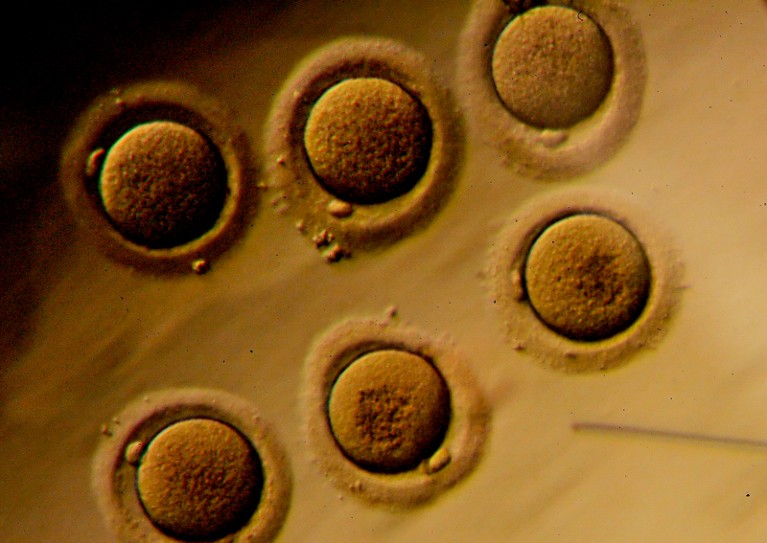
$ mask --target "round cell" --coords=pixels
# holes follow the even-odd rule
[[[176,122],[166,121],[154,121],[135,126],[120,137],[106,153],[99,179],[99,191],[104,209],[110,221],[120,234],[134,243],[154,249],[175,247],[196,239],[213,227],[221,212],[227,192],[227,180],[226,171],[219,153],[205,137],[193,129]]]
[[[420,462],[433,454],[444,438],[450,419],[450,395],[442,377],[430,363],[420,356],[401,350],[382,350],[369,353],[352,362],[341,374],[333,385],[328,404],[328,415],[334,437],[348,458],[363,468],[376,472],[395,473],[415,468]]]
[[[583,214],[569,216],[554,223],[544,230],[531,246],[524,269],[525,287],[531,305],[538,316],[549,328],[571,339],[583,341],[592,341],[606,339],[628,328],[637,318],[645,307],[650,289],[651,273],[644,251],[634,236],[625,227],[610,219],[599,215]]]
[[[428,115],[421,103],[396,84],[382,78],[362,77],[343,80],[324,92],[312,108],[305,128],[304,143],[311,166],[322,185],[333,195],[345,201],[360,204],[376,204],[390,200],[409,191],[422,176],[429,160],[431,141],[431,126]]]
[[[539,128],[567,128],[590,116],[600,105],[610,89],[613,77],[613,56],[610,42],[596,23],[581,11],[559,6],[542,6],[527,11],[511,20],[499,37],[492,56],[492,74],[496,90],[506,107],[523,122]]]
[[[159,529],[175,538],[190,541],[209,541],[237,531],[250,519],[258,505],[263,487],[263,473],[258,455],[248,441],[237,431],[225,423],[210,419],[198,418],[177,422],[164,429],[152,439],[141,459],[136,476],[136,484],[140,500],[149,518]]]

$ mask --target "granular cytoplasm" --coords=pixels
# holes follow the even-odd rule
[[[175,122],[155,121],[138,125],[124,134],[106,153],[99,181],[99,190],[105,211],[115,228],[130,241],[151,248],[168,248],[186,243],[200,236],[212,227],[221,212],[227,192],[226,172],[221,159],[216,150],[206,138],[191,128]]]
[[[326,91],[314,105],[308,118],[304,138],[307,154],[314,172],[328,191],[344,201],[361,204],[374,204],[389,200],[408,191],[422,176],[428,163],[431,140],[431,128],[428,116],[420,103],[395,83],[381,78],[352,78],[338,83]]]
[[[448,390],[441,376],[429,362],[414,354],[398,350],[381,350],[369,353],[356,360],[342,372],[332,389],[328,408],[329,420],[335,438],[346,455],[361,467],[378,472],[397,472],[412,469],[434,452],[443,438],[450,420],[450,399]]]
[[[290,504],[292,479],[289,461],[273,432],[251,404],[235,396],[216,390],[181,388],[146,393],[102,426],[99,445],[93,460],[92,482],[99,508],[119,543],[150,541],[159,543],[215,541],[247,541],[251,543],[269,543],[277,537],[285,520]]]
[[[531,200],[527,205],[515,211],[495,241],[487,273],[494,283],[492,304],[500,310],[507,332],[507,339],[515,352],[531,356],[546,368],[573,373],[602,371],[624,364],[640,351],[656,344],[667,331],[681,297],[683,265],[678,248],[664,227],[657,224],[655,213],[608,192],[571,189]]]
[[[258,457],[252,446],[239,432],[219,421],[199,418],[180,421],[166,428],[153,438],[142,457],[137,472],[136,484],[142,505],[153,523],[163,532],[183,540],[207,541],[235,532],[245,524],[257,508],[263,485],[263,475]]]
[[[467,364],[451,339],[399,324],[392,316],[397,310],[388,307],[385,321],[352,319],[332,328],[315,346],[307,359],[302,399],[308,443],[323,474],[341,489],[372,503],[401,507],[412,507],[434,499],[472,471],[480,460],[489,427],[489,407]]]
[[[498,39],[492,58],[492,71],[494,83],[500,98],[509,110],[522,121],[539,128],[563,128],[571,126],[592,114],[600,105],[610,88],[613,71],[613,61],[610,43],[598,25],[580,10],[557,6],[544,6],[529,10],[511,20]]]
[[[612,336],[628,327],[637,317],[644,307],[650,287],[650,271],[644,252],[634,236],[622,226],[609,218],[586,214],[567,217],[550,226],[540,235],[531,248],[525,268],[525,285],[530,302],[536,312],[548,326],[570,338],[580,340],[597,340]]]
[[[66,200],[88,239],[109,257],[140,271],[158,274],[201,273],[197,262],[206,261],[207,267],[236,243],[255,217],[258,192],[265,187],[257,181],[258,167],[248,139],[231,112],[219,101],[186,84],[162,80],[145,82],[113,90],[97,98],[75,123],[63,147],[59,170],[59,177]]]
[[[359,251],[365,252],[389,246],[430,223],[453,192],[461,166],[465,140],[460,111],[442,77],[425,56],[399,42],[382,38],[351,37],[337,40],[315,50],[297,65],[273,102],[264,137],[268,184],[274,190],[271,202],[276,212],[287,217],[300,226],[299,231],[311,240],[331,234],[334,241],[315,245],[327,263],[346,261]]]
[[[647,76],[647,67],[640,29],[627,6],[620,2],[597,0],[574,0],[566,2],[501,2],[497,0],[476,0],[472,5],[461,39],[457,74],[458,87],[463,96],[467,115],[479,139],[495,147],[507,165],[523,175],[541,179],[570,178],[590,170],[613,155],[624,142],[639,118]]]

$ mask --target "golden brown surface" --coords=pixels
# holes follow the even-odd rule
[[[408,191],[419,179],[424,171],[429,158],[431,139],[431,128],[428,116],[419,102],[394,83],[378,78],[355,78],[338,83],[323,94],[311,110],[305,132],[305,145],[313,170],[330,193],[351,203],[372,204],[387,201]]]
[[[327,267],[287,222],[270,211],[269,194],[240,242],[203,276],[159,277],[134,271],[107,257],[78,230],[56,192],[56,162],[63,138],[77,114],[113,84],[127,85],[139,78],[159,77],[188,80],[232,107],[253,142],[258,142],[273,98],[296,62],[333,38],[368,31],[402,40],[422,52],[442,74],[454,74],[458,39],[470,11],[467,1],[419,2],[397,0],[269,3],[267,17],[257,17],[239,1],[221,16],[196,19],[185,10],[201,3],[187,3],[168,20],[187,23],[173,38],[165,24],[138,26],[134,17],[110,17],[95,31],[121,25],[132,41],[115,47],[113,38],[61,25],[64,44],[71,37],[87,44],[59,74],[68,87],[50,86],[50,97],[30,93],[27,105],[3,101],[2,179],[9,214],[1,214],[7,263],[0,269],[1,300],[0,438],[5,455],[0,467],[0,539],[4,542],[121,543],[103,519],[90,486],[90,469],[101,426],[144,390],[200,384],[235,393],[254,403],[284,443],[294,474],[295,491],[279,543],[363,541],[367,543],[565,542],[612,543],[763,543],[767,532],[767,456],[762,449],[629,435],[572,432],[573,422],[591,421],[763,439],[767,434],[766,246],[765,145],[767,69],[767,4],[762,0],[686,2],[655,0],[624,2],[640,27],[650,75],[641,114],[625,145],[600,167],[556,183],[538,182],[510,170],[480,136],[487,124],[467,115],[467,159],[451,201],[426,230],[384,250]],[[475,470],[427,506],[403,513],[373,506],[330,483],[308,453],[296,400],[301,393],[303,364],[315,338],[344,318],[380,316],[391,303],[398,307],[399,319],[428,332],[447,333],[461,349],[493,411],[492,429]],[[514,350],[481,272],[501,226],[527,204],[570,187],[615,193],[644,209],[677,241],[685,268],[685,294],[660,343],[615,370],[574,376],[541,368],[527,350]],[[30,31],[27,39],[43,47],[47,33]],[[49,10],[41,10],[29,23],[36,29]],[[133,40],[137,30],[154,39]]]
[[[570,338],[587,341],[607,338],[628,327],[644,307],[650,287],[651,275],[643,250],[632,234],[613,220],[596,215],[574,215],[561,220],[550,226],[539,236],[531,248],[525,268],[525,282],[527,294],[535,311],[548,326]]]
[[[372,352],[354,361],[339,377],[333,387],[329,401],[329,420],[336,439],[346,454],[356,463],[372,471],[397,472],[412,469],[433,453],[443,437],[450,419],[450,405],[449,392],[437,371],[421,357],[404,351],[387,350]]]
[[[609,90],[613,72],[611,48],[609,42],[600,29],[587,15],[575,9],[556,6],[545,6],[532,9],[512,19],[499,38],[493,54],[492,71],[497,92],[510,111],[524,122],[540,128],[566,128],[591,115],[598,107]]]
[[[137,471],[137,486],[141,501],[152,522],[169,535],[186,540],[211,540],[236,530],[248,520],[257,507],[263,484],[261,469],[256,453],[240,434],[227,425],[210,419],[191,419],[168,426],[150,442]]]
[[[355,254],[385,247],[403,239],[428,225],[445,205],[454,191],[462,167],[465,150],[464,125],[451,88],[441,71],[433,69],[429,58],[403,41],[381,36],[351,36],[333,40],[307,54],[294,66],[272,102],[264,133],[263,153],[268,157],[264,174],[273,195],[270,201],[275,210],[292,222],[302,234],[313,241],[327,262],[337,262]],[[397,96],[406,97],[403,91],[419,103],[428,114],[430,137],[427,165],[415,184],[400,196],[371,205],[358,205],[340,200],[323,186],[307,157],[306,132],[312,109],[328,89],[339,83],[367,86],[390,82],[396,86],[387,86]],[[354,158],[341,154],[344,163],[353,164]],[[372,142],[386,132],[369,135]],[[382,187],[370,186],[371,193],[376,193]],[[405,172],[397,171],[395,175],[398,179]]]
[[[211,228],[219,216],[226,193],[226,174],[218,153],[204,137],[192,129],[175,122],[157,121],[139,125],[125,133],[107,152],[100,178],[100,192],[105,210],[117,230],[130,241],[153,248],[173,247],[191,241]]]

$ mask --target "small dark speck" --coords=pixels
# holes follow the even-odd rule
[[[748,493],[747,492],[746,497],[750,497],[750,493]]]

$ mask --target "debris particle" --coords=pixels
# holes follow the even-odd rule
[[[138,465],[145,447],[144,442],[140,441],[133,441],[126,447],[125,454],[125,459],[129,464],[134,465]]]
[[[324,229],[312,238],[312,240],[317,248],[325,247],[331,244],[334,240],[334,235],[326,229]]]
[[[427,460],[424,467],[427,474],[433,474],[445,468],[450,463],[451,459],[449,451],[444,448],[440,448]]]
[[[210,270],[210,264],[208,260],[203,258],[193,260],[192,264],[192,268],[195,273],[199,275],[202,275],[206,273]]]
[[[98,148],[91,153],[88,158],[86,164],[85,175],[89,178],[95,177],[99,171],[101,167],[106,152],[104,148]]]
[[[338,245],[334,245],[323,253],[323,257],[326,262],[331,263],[335,263],[339,261],[344,258],[348,258],[350,255],[347,251]]]
[[[348,202],[343,201],[334,199],[335,200],[331,200],[327,207],[328,213],[334,217],[339,218],[345,218],[349,216],[353,213],[353,206]]]

